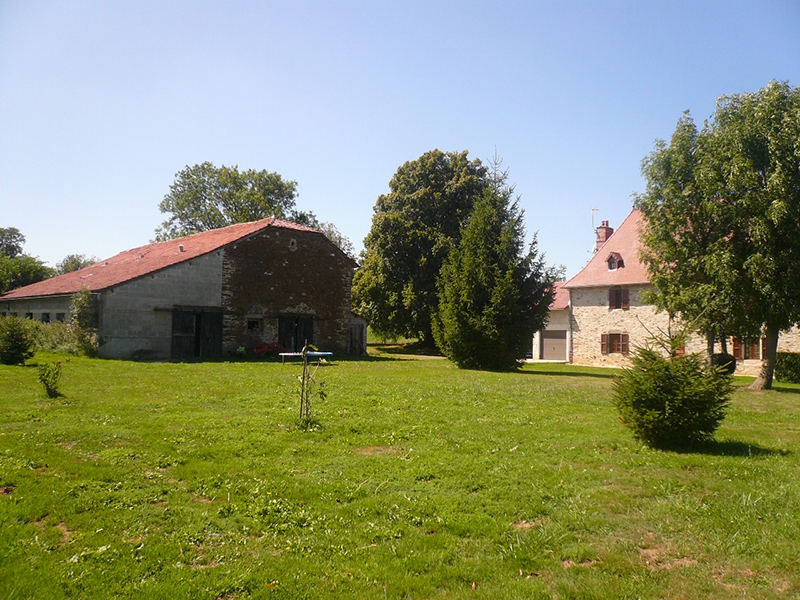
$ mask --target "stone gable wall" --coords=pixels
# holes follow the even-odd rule
[[[261,342],[272,343],[278,341],[278,323],[281,316],[307,316],[313,318],[314,344],[321,350],[343,353],[347,351],[347,337],[350,318],[350,294],[354,267],[351,261],[321,233],[269,227],[262,231],[225,247],[223,271],[223,352],[227,353],[243,346],[249,351]],[[259,330],[248,330],[248,320],[260,320]]]

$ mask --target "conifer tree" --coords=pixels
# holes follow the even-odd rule
[[[507,172],[498,172],[499,161],[495,159],[493,186],[478,199],[462,234],[460,245],[453,249],[445,260],[438,280],[439,306],[434,321],[434,337],[439,348],[461,368],[508,370],[515,369],[531,343],[533,333],[547,324],[549,306],[552,300],[552,273],[545,266],[542,255],[538,254],[535,235],[527,253],[524,247],[523,214],[516,200],[512,200],[513,188],[506,185]]]

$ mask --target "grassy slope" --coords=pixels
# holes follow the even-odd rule
[[[619,425],[609,399],[613,372],[551,365],[528,366],[517,375],[459,371],[444,360],[387,359],[343,361],[319,369],[328,386],[329,400],[317,405],[320,430],[297,430],[296,364],[252,363],[152,364],[76,359],[64,364],[63,398],[47,401],[32,367],[0,367],[0,597],[295,598],[355,597],[584,598],[800,597],[800,481],[797,476],[800,446],[800,389],[787,386],[769,393],[738,392],[716,442],[700,452],[682,454],[645,450]],[[54,359],[40,354],[32,362]]]

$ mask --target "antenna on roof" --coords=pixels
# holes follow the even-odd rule
[[[596,208],[598,207],[592,206],[591,210],[592,222],[592,228],[594,232],[596,229],[594,219],[595,214],[600,209]]]

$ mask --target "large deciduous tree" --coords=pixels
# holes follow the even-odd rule
[[[50,278],[54,275],[55,271],[37,258],[27,255],[23,251],[25,238],[16,227],[0,228],[0,295],[5,292]]]
[[[21,254],[22,254],[25,241],[24,235],[15,227],[11,227],[7,228],[0,228],[0,255],[10,258],[14,258]]]
[[[549,306],[553,298],[552,275],[546,268],[541,255],[537,253],[536,236],[525,252],[523,215],[516,200],[512,200],[513,189],[505,185],[505,172],[498,179],[496,168],[494,185],[477,200],[458,246],[454,247],[444,262],[438,284],[440,298],[433,331],[437,345],[458,367],[497,370],[513,370],[530,345],[534,332],[543,329],[548,320]]]
[[[702,156],[704,140],[687,110],[679,121],[669,143],[658,140],[654,151],[643,160],[642,172],[647,182],[646,192],[637,196],[635,206],[642,211],[648,226],[642,233],[642,258],[647,265],[654,290],[646,298],[660,310],[666,310],[671,317],[677,315],[706,335],[709,355],[713,354],[716,340],[737,329],[732,313],[742,309],[731,302],[731,296],[722,289],[723,283],[713,271],[710,258],[725,240],[726,228],[719,223],[718,202],[704,189]]]
[[[241,173],[237,167],[216,166],[208,161],[185,169],[176,174],[176,179],[159,205],[160,211],[171,215],[156,231],[156,239],[160,241],[227,226],[232,224],[253,221],[273,216],[312,226],[319,225],[313,213],[295,210],[295,201],[297,196],[296,182],[284,180],[278,173],[250,169]]]
[[[92,265],[100,261],[98,258],[93,256],[88,258],[82,254],[70,254],[56,264],[56,271],[59,275],[75,271]]]
[[[779,333],[800,322],[800,88],[774,81],[757,92],[727,96],[718,100],[714,119],[708,127],[710,159],[713,169],[710,179],[721,217],[730,227],[721,257],[716,263],[719,277],[725,279],[725,287],[739,304],[745,307],[750,322],[763,324],[765,338],[765,353],[760,374],[751,388],[768,389],[772,386]]]
[[[390,192],[379,197],[374,207],[371,230],[365,240],[361,268],[355,275],[353,286],[353,309],[368,320],[373,330],[382,335],[416,337],[427,343],[433,342],[431,318],[438,305],[437,278],[443,262],[453,246],[459,243],[462,228],[472,211],[475,201],[489,186],[486,169],[478,159],[470,160],[467,152],[445,152],[434,150],[400,166],[389,184]]]
[[[644,172],[648,180],[648,192],[636,201],[646,216],[645,253],[665,307],[705,322],[708,329],[718,326],[718,332],[743,336],[764,333],[766,340],[761,372],[752,387],[762,389],[771,388],[779,333],[800,322],[800,89],[774,81],[757,92],[720,97],[713,119],[695,136],[687,119],[681,121],[669,147],[662,143],[645,163]]]

